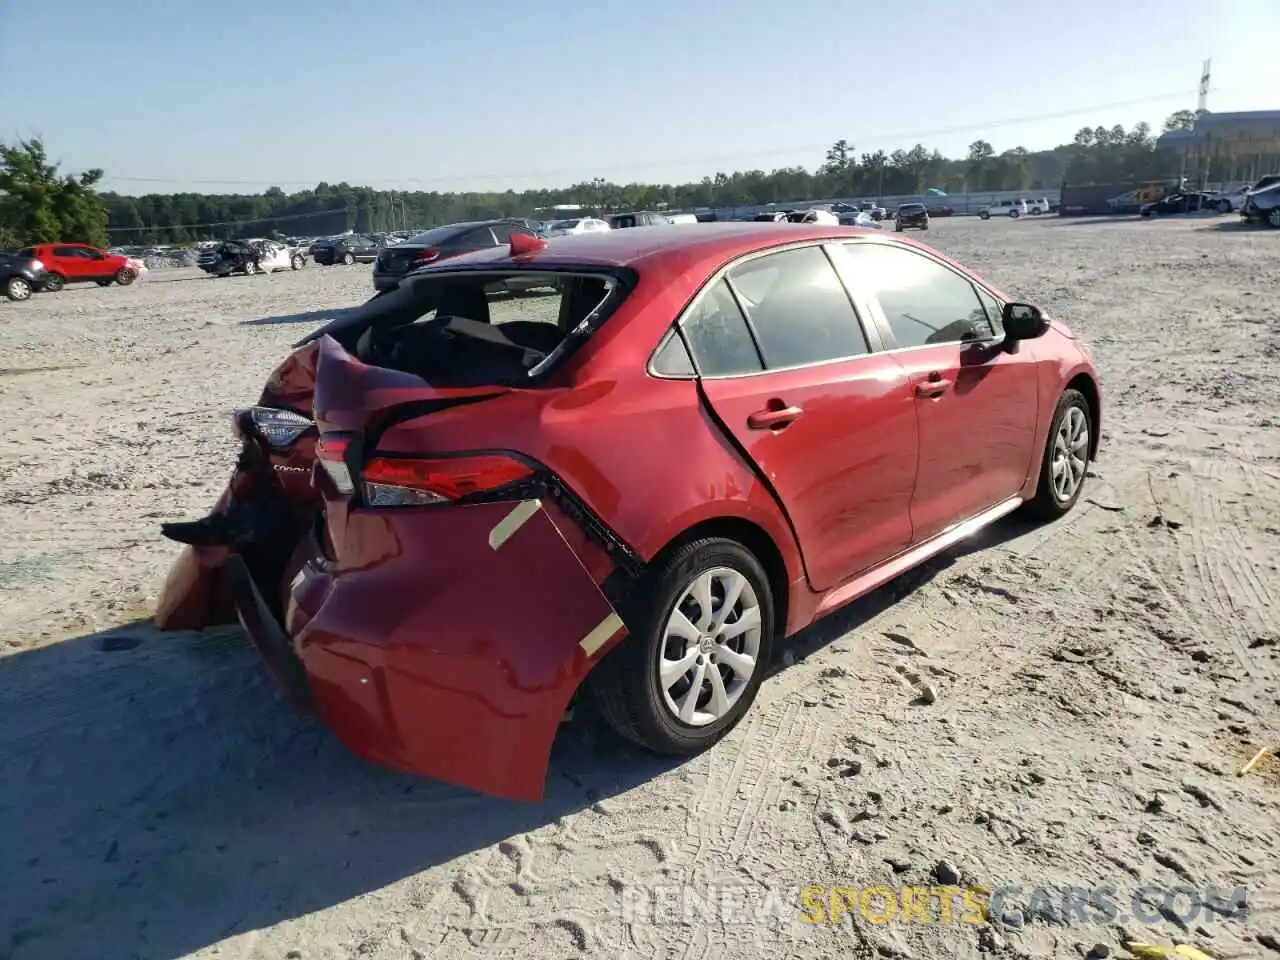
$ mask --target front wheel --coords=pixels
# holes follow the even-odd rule
[[[985,221],[990,219],[990,214],[988,211],[984,211],[979,214],[980,218]]]
[[[1067,389],[1060,397],[1049,429],[1036,495],[1025,505],[1028,512],[1042,520],[1054,520],[1068,513],[1080,498],[1083,489],[1092,450],[1092,420],[1087,400],[1077,389]]]
[[[691,755],[710,747],[738,723],[753,702],[769,664],[774,632],[774,607],[768,578],[758,559],[740,543],[722,538],[705,538],[680,546],[637,586],[637,604],[627,620],[631,633],[588,677],[589,696],[608,724],[623,737],[658,754]]]
[[[113,278],[114,282],[122,286],[127,286],[133,283],[137,276],[137,273],[129,267],[123,267],[117,271]]]
[[[46,277],[43,286],[44,290],[50,292],[57,292],[63,289],[65,282],[65,277],[57,273],[49,273]]]
[[[291,260],[291,269],[295,271],[302,269],[305,262],[301,255],[295,255]]]
[[[1020,211],[1015,209],[1010,211],[1009,217],[1015,219],[1021,216]]]
[[[23,277],[19,276],[13,276],[8,279],[5,285],[5,294],[8,299],[12,301],[24,301],[30,299],[33,291],[32,285]]]

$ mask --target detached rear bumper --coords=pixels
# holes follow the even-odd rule
[[[531,500],[393,511],[357,511],[343,518],[335,535],[343,562],[328,561],[313,538],[298,551],[284,629],[273,623],[246,570],[232,575],[238,614],[278,684],[295,704],[315,713],[351,751],[371,761],[508,799],[531,801],[542,798],[551,747],[569,700],[593,665],[626,630],[601,588],[602,568],[571,522],[551,504]]]

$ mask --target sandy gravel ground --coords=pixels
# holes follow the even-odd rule
[[[183,270],[155,271],[132,288],[82,288],[0,308],[0,860],[0,957],[489,958],[1079,957],[1128,933],[1148,941],[1190,940],[1217,957],[1280,957],[1280,776],[1273,760],[1241,779],[1234,772],[1260,745],[1280,745],[1280,235],[1213,221],[1091,223],[938,221],[926,239],[1070,322],[1092,343],[1107,394],[1103,453],[1079,510],[1052,528],[1029,529],[1014,520],[799,637],[742,726],[710,753],[676,766],[625,748],[584,715],[563,729],[543,804],[509,805],[366,766],[280,704],[239,631],[161,636],[142,624],[175,549],[156,532],[162,519],[201,516],[223,485],[234,455],[227,412],[252,398],[289,345],[328,312],[369,296],[369,269],[338,267],[216,282]],[[945,884],[1116,888],[1120,916],[1073,916],[1011,897],[987,923],[872,922],[856,910],[839,924],[798,921],[798,889],[809,885]],[[1144,885],[1249,891],[1245,918],[1193,911],[1186,896],[1146,927],[1129,902]],[[921,704],[915,689],[928,682],[937,702]]]

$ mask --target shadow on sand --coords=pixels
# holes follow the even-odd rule
[[[284,708],[239,629],[225,628],[197,634],[162,634],[144,621],[0,658],[0,821],[6,825],[0,851],[0,898],[7,921],[0,931],[0,955],[8,958],[94,956],[176,958],[238,934],[317,912],[543,825],[649,780],[678,765],[623,744],[585,711],[563,727],[555,748],[544,801],[533,804],[506,803],[365,764],[344,751],[325,731]],[[1014,538],[1031,528],[1010,519],[794,637],[786,647],[801,659],[865,623],[950,566],[958,556]]]
[[[353,311],[357,307],[333,308],[309,311],[301,313],[266,317],[241,321],[241,325],[276,325],[310,323],[320,323],[341,318]]]

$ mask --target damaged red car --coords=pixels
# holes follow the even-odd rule
[[[383,764],[516,800],[541,797],[551,745],[571,699],[581,692],[622,736],[663,754],[690,754],[708,747],[740,721],[757,694],[775,643],[1019,507],[1051,520],[1076,505],[1099,442],[1100,390],[1088,352],[1065,325],[1000,292],[930,248],[896,237],[838,226],[731,223],[543,240],[516,234],[509,246],[429,266],[306,338],[270,379],[257,405],[236,415],[244,449],[227,491],[206,519],[165,526],[164,534],[187,545],[171,573],[155,618],[167,630],[240,620],[289,699],[319,716],[354,753]],[[546,296],[511,296],[512,279],[521,290],[545,285]]]

